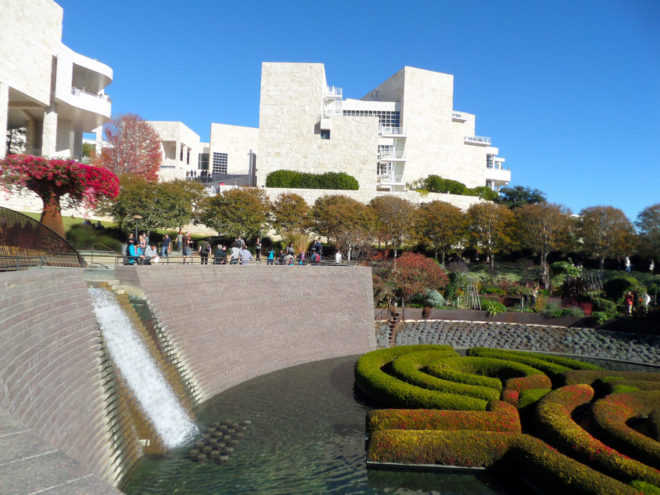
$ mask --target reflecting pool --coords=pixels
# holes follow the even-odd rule
[[[174,451],[164,459],[144,459],[122,488],[127,494],[183,494],[187,495],[220,494],[265,494],[269,495],[302,494],[518,494],[529,493],[529,489],[512,473],[454,473],[366,470],[365,422],[370,406],[354,395],[353,367],[358,356],[321,361],[282,370],[250,380],[218,395],[202,405],[196,412],[202,430],[217,421],[251,422],[226,463],[195,462],[188,457],[191,446]]]

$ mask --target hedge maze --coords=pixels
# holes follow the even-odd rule
[[[416,345],[383,349],[364,354],[355,365],[355,381],[359,390],[384,407],[370,412],[367,419],[368,440],[367,453],[369,465],[403,464],[498,468],[513,469],[542,493],[583,494],[660,494],[660,373],[610,371],[573,359],[536,353],[480,348],[470,348],[464,358],[448,346]]]

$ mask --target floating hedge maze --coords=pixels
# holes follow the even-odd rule
[[[448,346],[417,345],[382,349],[363,355],[355,365],[355,378],[358,388],[384,407],[370,412],[368,418],[368,462],[370,466],[395,464],[509,468],[517,471],[543,493],[582,494],[660,494],[660,373],[608,371],[587,363],[559,356],[473,347],[464,358]]]

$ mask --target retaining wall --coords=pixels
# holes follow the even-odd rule
[[[51,446],[81,463],[83,470],[73,469],[70,475],[71,479],[85,478],[100,483],[99,478],[90,477],[89,472],[108,482],[114,482],[110,460],[111,439],[106,424],[100,369],[101,361],[100,337],[82,269],[42,268],[0,274],[0,409],[4,409],[38,437]],[[27,453],[12,460],[11,470],[18,476],[24,463],[33,463],[35,468],[26,470],[29,479],[37,478],[40,463]],[[57,477],[57,483],[66,483]]]
[[[363,353],[377,348],[374,331],[371,269],[367,267],[234,265],[198,265],[166,266],[144,266],[122,267],[117,270],[120,279],[126,281],[137,278],[145,293],[152,311],[177,350],[200,393],[199,399],[204,400],[246,380],[283,368],[324,359]]]

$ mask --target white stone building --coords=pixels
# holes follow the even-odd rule
[[[111,117],[111,102],[104,89],[112,82],[113,70],[103,63],[75,52],[62,43],[62,8],[52,0],[0,0],[0,137],[0,158],[6,155],[6,142],[4,138],[8,131],[21,129],[25,132],[23,148],[26,153],[51,157],[68,157],[81,158],[83,133],[95,131],[97,140],[101,141],[101,128]]]
[[[162,161],[158,179],[165,181],[190,178],[199,174],[200,162],[200,157],[204,152],[208,153],[208,144],[200,142],[200,136],[191,129],[181,122],[169,121],[147,121],[160,136],[161,140]]]

